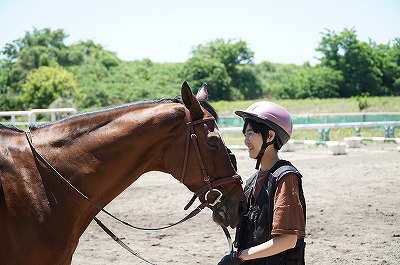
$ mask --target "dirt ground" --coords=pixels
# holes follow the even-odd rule
[[[306,254],[306,264],[400,264],[400,154],[395,143],[377,143],[367,142],[360,148],[346,148],[346,155],[331,155],[325,146],[296,145],[296,151],[280,153],[281,158],[289,160],[301,171],[304,177],[303,183],[307,203]],[[212,221],[210,209],[204,209],[200,214],[187,222],[175,227],[160,231],[141,231],[132,229],[118,223],[103,214],[97,215],[111,230],[140,255],[155,264],[217,264],[221,257],[229,251],[227,241],[221,228]],[[143,176],[105,208],[121,218],[137,226],[156,227],[175,222],[185,216],[184,207],[192,195],[184,186],[168,175],[152,171]],[[82,237],[71,264],[94,264],[98,265],[109,264],[148,264],[123,249],[99,228],[93,221]],[[238,159],[239,171],[244,180],[254,172],[255,162],[248,158],[246,150],[233,150]],[[233,237],[235,231],[230,230]]]

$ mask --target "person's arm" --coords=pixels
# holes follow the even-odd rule
[[[275,255],[288,249],[295,248],[298,236],[293,234],[283,234],[275,237],[266,242],[250,248],[241,251],[240,256],[241,259],[246,260],[261,258]]]

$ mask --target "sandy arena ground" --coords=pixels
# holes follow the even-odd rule
[[[335,156],[329,153],[327,147],[297,145],[294,152],[280,152],[281,158],[289,160],[301,171],[304,177],[303,183],[307,204],[306,264],[400,264],[400,154],[395,143],[375,143],[367,142],[360,148],[346,148],[347,154]],[[107,225],[135,251],[143,257],[156,264],[217,264],[221,257],[228,252],[228,244],[221,228],[212,222],[210,209],[204,209],[201,213],[184,224],[161,231],[141,231],[132,229],[118,223],[103,214],[97,216]],[[175,222],[185,216],[184,207],[192,195],[184,186],[167,174],[152,172],[143,176],[105,208],[124,220],[143,227],[156,227]],[[71,264],[101,265],[110,264],[147,264],[123,249],[99,228],[93,221],[82,237]],[[233,150],[238,159],[239,172],[244,179],[250,176],[254,171],[255,161],[248,159],[246,150]],[[232,237],[235,232],[231,230]]]

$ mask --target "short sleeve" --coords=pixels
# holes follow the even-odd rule
[[[300,202],[299,195],[298,177],[293,173],[289,173],[282,177],[278,184],[274,199],[274,208],[272,228],[271,235],[290,234],[296,234],[299,238],[303,238],[305,235],[305,221],[303,212],[303,208]]]

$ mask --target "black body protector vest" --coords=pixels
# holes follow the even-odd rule
[[[264,243],[272,238],[271,234],[275,191],[281,178],[288,173],[292,172],[296,174],[298,178],[299,194],[299,198],[303,208],[304,218],[306,218],[306,205],[302,187],[302,176],[298,170],[289,162],[284,160],[280,160],[272,167],[264,183],[256,202],[255,203],[252,194],[257,179],[258,173],[255,173],[251,178],[246,181],[245,194],[249,207],[249,212],[243,218],[236,231],[235,246],[239,251],[245,249]],[[285,251],[269,257],[245,261],[243,264],[250,265],[305,265],[304,256],[305,244],[304,239],[298,239],[295,248],[291,249]]]

